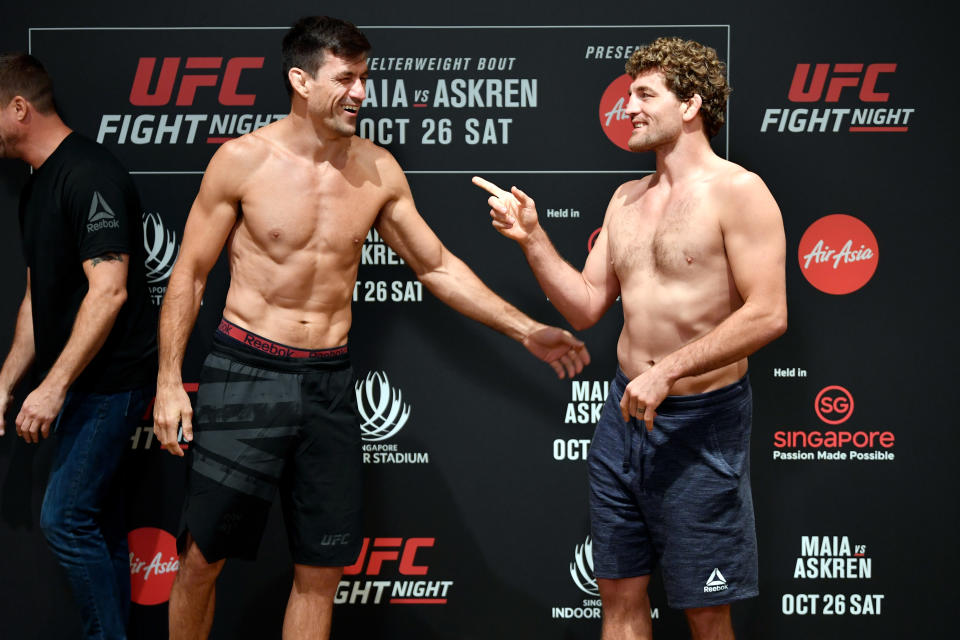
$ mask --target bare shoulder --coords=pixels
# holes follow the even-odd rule
[[[760,176],[734,163],[723,160],[711,181],[710,196],[712,201],[718,204],[718,211],[721,223],[726,228],[732,224],[752,224],[756,223],[778,225],[782,225],[780,210],[773,196]]]
[[[402,167],[390,152],[368,140],[360,138],[354,138],[351,150],[366,178],[371,181],[374,185],[381,186],[394,194],[408,192],[409,188]]]
[[[210,160],[204,175],[204,182],[218,184],[225,188],[238,190],[243,183],[265,163],[272,151],[270,143],[258,132],[251,132],[222,144]]]
[[[710,181],[714,189],[716,196],[733,198],[752,197],[760,195],[769,195],[769,191],[766,185],[759,175],[746,169],[740,165],[726,160],[721,160],[714,169]]]
[[[649,187],[652,180],[652,174],[640,179],[626,182],[620,185],[615,191],[611,199],[609,207],[611,211],[624,207],[642,197]]]

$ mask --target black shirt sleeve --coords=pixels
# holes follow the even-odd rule
[[[129,176],[116,176],[101,166],[99,172],[87,166],[73,170],[66,185],[67,215],[76,233],[78,255],[82,261],[110,252],[131,254],[133,249],[130,245],[131,231],[130,226],[139,220],[139,213],[130,211],[123,183],[128,180]]]

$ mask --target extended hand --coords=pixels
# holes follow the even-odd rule
[[[632,415],[644,422],[648,431],[652,431],[656,415],[656,409],[668,395],[671,385],[670,381],[654,366],[648,369],[635,378],[626,386],[620,405],[622,416],[626,423]]]
[[[493,225],[501,234],[523,244],[538,226],[538,219],[534,201],[517,187],[511,187],[511,191],[505,191],[496,185],[482,178],[475,176],[471,182],[491,194],[488,200]]]
[[[534,355],[549,364],[562,380],[565,376],[572,377],[581,372],[584,366],[590,364],[590,356],[585,344],[567,331],[554,327],[542,326],[525,337],[521,343]]]
[[[65,390],[41,383],[42,384],[27,396],[16,419],[17,432],[26,442],[37,443],[41,438],[48,438],[51,424],[56,418],[62,407],[66,394]]]
[[[188,396],[182,384],[158,386],[154,409],[154,432],[164,449],[175,455],[182,457],[184,453],[178,443],[178,427],[182,424],[184,439],[189,442],[193,440],[192,425],[193,410]]]

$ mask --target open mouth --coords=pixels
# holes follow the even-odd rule
[[[343,109],[347,112],[353,114],[357,114],[359,110],[359,106],[347,105],[343,105]]]

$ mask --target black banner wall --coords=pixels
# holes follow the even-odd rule
[[[283,31],[300,15],[330,11],[363,27],[374,47],[358,133],[389,149],[405,169],[420,211],[447,246],[502,296],[542,321],[562,325],[515,246],[490,228],[485,194],[470,184],[472,174],[520,187],[536,198],[544,227],[568,261],[582,266],[615,187],[652,171],[654,158],[627,152],[624,63],[634,48],[661,35],[680,35],[712,45],[726,62],[732,88],[727,124],[713,142],[715,152],[760,174],[780,204],[787,234],[789,331],[750,359],[754,406],[752,470],[760,550],[761,596],[733,606],[740,639],[943,637],[958,563],[951,540],[957,527],[957,420],[952,409],[956,332],[950,325],[956,279],[953,244],[959,228],[950,190],[956,129],[948,120],[958,97],[946,52],[952,28],[929,3],[686,3],[683,8],[624,3],[527,5],[501,2],[452,10],[438,1],[407,7],[379,0],[341,12],[304,3],[102,4],[94,9],[56,0],[45,5],[6,7],[0,30],[0,50],[29,50],[42,60],[55,79],[57,104],[69,125],[110,147],[129,168],[141,192],[150,292],[159,306],[205,165],[220,143],[283,117],[289,109],[280,74],[279,47]],[[597,326],[583,333],[594,361],[577,380],[563,382],[515,343],[454,313],[430,296],[390,247],[371,231],[356,286],[351,346],[364,442],[366,518],[363,550],[337,590],[333,638],[598,638],[601,604],[592,570],[585,460],[596,419],[616,367],[615,345],[623,317],[617,304]],[[10,432],[0,440],[0,610],[3,638],[74,638],[81,627],[67,583],[38,530],[39,508],[52,453],[50,442],[27,446]],[[134,590],[131,638],[166,638],[167,596],[177,567],[174,542],[183,490],[183,462],[160,450],[147,415],[129,450],[131,578]],[[274,510],[256,562],[229,562],[218,584],[214,638],[278,638],[292,570],[279,510]],[[15,211],[25,165],[1,161],[0,206],[8,232],[1,235],[0,344],[8,345],[25,281]],[[199,367],[222,308],[228,277],[224,259],[215,267],[184,365],[188,391],[194,391]],[[651,594],[655,638],[688,638],[682,613],[668,608],[656,575]]]

